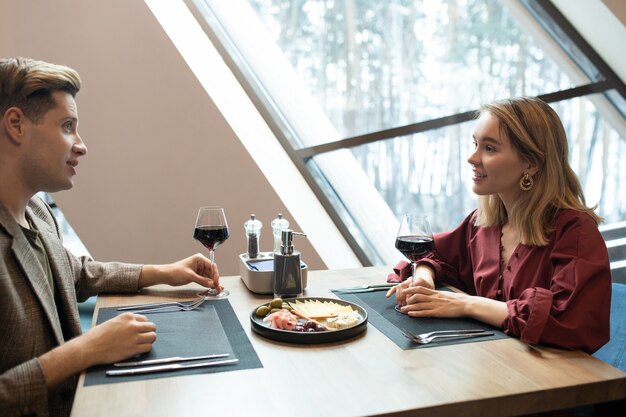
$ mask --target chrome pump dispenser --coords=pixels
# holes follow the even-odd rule
[[[285,229],[281,231],[281,244],[280,251],[274,253],[274,278],[273,282],[274,296],[282,298],[285,297],[296,297],[303,292],[302,284],[300,251],[294,250],[293,244],[293,235],[306,236],[304,233],[295,232],[290,229]]]
[[[281,248],[281,234],[282,230],[289,228],[289,221],[283,218],[282,213],[278,213],[277,218],[273,219],[271,225],[273,231],[274,243],[273,252],[279,253]]]
[[[251,214],[251,218],[244,223],[244,229],[246,233],[247,241],[247,254],[249,259],[257,258],[259,255],[259,240],[261,232],[262,226],[262,222],[255,218],[255,214]]]

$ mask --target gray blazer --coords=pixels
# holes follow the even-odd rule
[[[59,227],[49,207],[39,197],[33,197],[28,204],[26,216],[39,232],[50,262],[56,294],[56,300],[42,268],[20,226],[14,220],[4,206],[0,205],[0,416],[34,415],[39,417],[50,416],[69,416],[75,391],[77,378],[73,377],[51,390],[46,387],[38,357],[81,333],[77,302],[102,292],[127,292],[136,291],[141,265],[116,263],[99,263],[86,257],[76,258],[63,247]]]

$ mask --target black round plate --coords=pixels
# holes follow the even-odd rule
[[[365,331],[367,324],[367,313],[365,309],[356,304],[342,300],[331,298],[309,297],[301,297],[284,299],[285,302],[303,301],[308,300],[331,301],[340,305],[349,305],[361,315],[362,319],[359,323],[351,327],[339,330],[315,332],[300,332],[270,328],[268,323],[263,322],[263,318],[257,317],[255,313],[258,307],[267,303],[261,304],[251,312],[250,317],[251,325],[253,331],[267,338],[282,342],[302,344],[314,344],[335,342],[347,339],[355,336]]]

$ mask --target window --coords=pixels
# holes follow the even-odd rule
[[[508,96],[539,96],[552,103],[563,120],[569,136],[572,165],[582,181],[589,205],[598,204],[599,213],[608,223],[626,219],[626,185],[619,159],[626,157],[626,108],[624,83],[591,50],[549,1],[475,0],[389,0],[299,0],[185,0],[221,52],[293,160],[317,188],[318,195],[349,242],[364,264],[394,264],[400,257],[393,246],[400,216],[405,212],[423,212],[430,215],[435,232],[454,227],[475,205],[469,183],[470,170],[466,161],[471,145],[471,118],[481,103]]]

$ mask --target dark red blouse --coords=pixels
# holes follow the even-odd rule
[[[519,244],[500,275],[500,227],[478,227],[474,225],[475,212],[469,215],[456,229],[435,235],[435,254],[429,259],[419,260],[434,267],[437,281],[451,284],[472,295],[476,295],[507,302],[508,315],[501,326],[506,333],[532,344],[543,343],[592,353],[609,341],[609,326],[611,291],[611,279],[609,261],[606,245],[593,219],[584,213],[569,209],[560,211],[556,216],[553,233],[547,246],[539,247]]]

